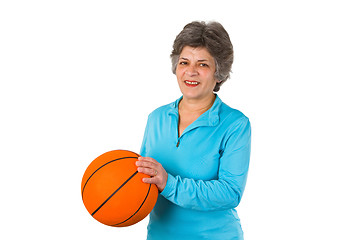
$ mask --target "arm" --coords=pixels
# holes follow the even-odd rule
[[[160,193],[166,198],[172,202],[183,207],[198,210],[221,210],[231,208],[235,208],[239,203],[243,194],[246,182],[249,164],[250,154],[250,144],[251,130],[249,121],[246,118],[246,122],[244,121],[235,128],[228,139],[223,154],[220,159],[219,176],[217,180],[204,181],[185,178],[168,174],[168,178],[165,189]]]
[[[160,188],[162,195],[170,201],[182,207],[187,208],[206,211],[211,210],[221,210],[236,207],[239,203],[245,188],[246,181],[249,164],[250,152],[250,146],[251,130],[250,123],[247,118],[243,118],[230,132],[226,140],[224,149],[220,161],[218,180],[211,180],[207,181],[184,178],[166,173],[162,166],[153,159],[149,163],[144,161],[138,165],[144,168],[139,168],[139,172],[143,172],[153,177],[144,179],[144,182],[153,183],[163,187],[165,181],[166,186],[163,190]]]

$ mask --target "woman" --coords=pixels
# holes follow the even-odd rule
[[[179,99],[172,103],[158,108],[149,115],[141,150],[141,156],[136,163],[139,172],[147,174],[152,177],[142,179],[146,183],[156,184],[160,193],[156,205],[151,213],[148,228],[148,240],[180,240],[219,239],[223,240],[236,239],[243,239],[243,234],[236,210],[244,191],[248,170],[250,154],[250,124],[248,118],[239,111],[231,108],[222,102],[214,92],[219,91],[220,87],[229,77],[233,60],[233,48],[229,37],[222,25],[216,22],[193,22],[186,25],[175,39],[171,56],[173,67],[182,95]]]

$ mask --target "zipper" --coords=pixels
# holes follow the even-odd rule
[[[177,149],[179,147],[180,141],[179,139],[176,145]]]

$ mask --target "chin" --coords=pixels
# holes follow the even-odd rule
[[[189,89],[185,87],[186,88],[180,88],[181,91],[184,98],[187,99],[194,99],[194,100],[198,99],[202,99],[208,97],[211,93],[211,95],[215,94],[213,92],[209,93],[208,92],[200,91],[203,89]]]
[[[198,92],[186,90],[185,91],[183,90],[181,91],[184,97],[190,99],[194,98],[198,98],[201,94],[198,93]]]
[[[207,95],[198,94],[190,93],[184,93],[183,91],[183,97],[186,99],[191,100],[189,99],[194,100],[198,100],[206,98]]]

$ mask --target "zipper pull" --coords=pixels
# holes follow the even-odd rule
[[[176,147],[179,147],[180,141],[179,139],[176,145]]]

